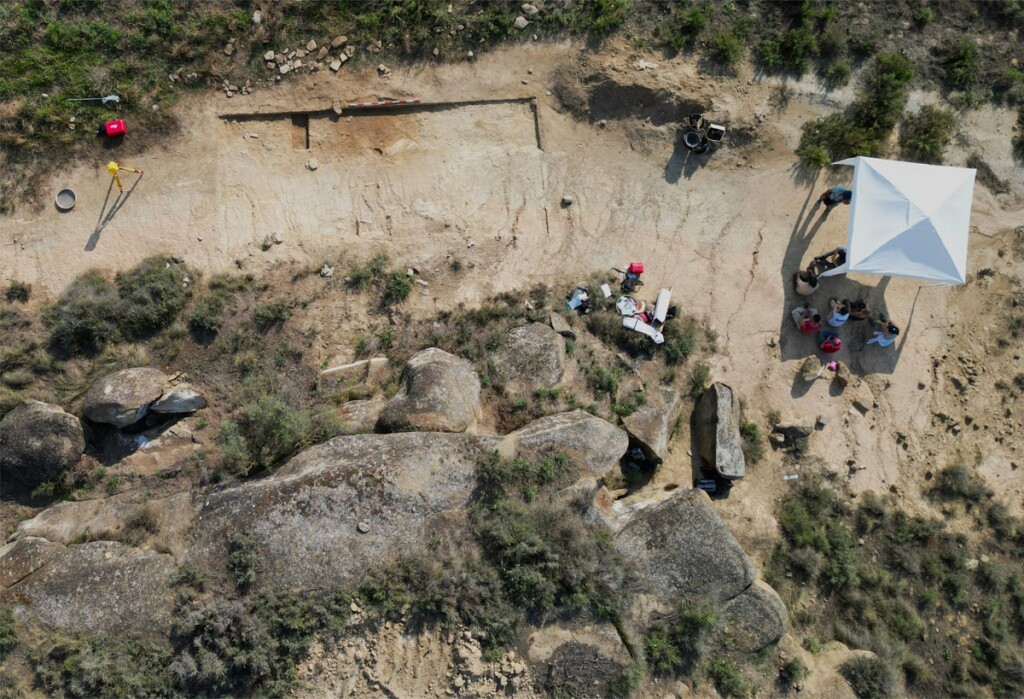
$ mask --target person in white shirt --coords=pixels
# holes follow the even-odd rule
[[[872,338],[867,340],[867,344],[875,343],[882,347],[890,346],[895,340],[899,333],[898,327],[888,321],[878,321],[875,327],[881,327],[881,330],[875,330]]]
[[[828,322],[830,326],[836,328],[840,327],[846,323],[850,316],[850,305],[847,299],[840,301],[834,298],[830,300],[831,312]]]

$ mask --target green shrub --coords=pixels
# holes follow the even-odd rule
[[[805,637],[802,642],[802,646],[811,653],[816,655],[822,651],[822,647],[819,641],[813,637]]]
[[[119,273],[114,277],[121,303],[119,326],[124,339],[131,340],[151,335],[169,326],[181,311],[190,293],[190,287],[183,282],[184,268],[165,257],[150,257],[131,270]]]
[[[232,539],[229,546],[229,552],[228,569],[238,589],[244,592],[248,590],[256,580],[261,567],[258,549],[258,541],[254,535],[236,534]]]
[[[766,70],[773,71],[781,69],[783,65],[783,60],[780,43],[777,38],[766,38],[759,43],[755,51],[755,58],[760,67]]]
[[[622,316],[615,312],[605,311],[596,311],[587,315],[585,321],[587,329],[605,344],[622,350],[634,356],[650,351],[653,342],[646,336],[623,327],[622,322]]]
[[[698,399],[703,393],[708,383],[711,373],[711,369],[708,364],[702,363],[695,368],[690,377],[688,394],[694,400]]]
[[[1019,161],[1024,161],[1024,101],[1018,106],[1018,114],[1016,124],[1016,133],[1012,139],[1012,145],[1014,157]]]
[[[726,30],[712,35],[708,43],[709,56],[715,61],[733,70],[737,67],[742,57],[742,44],[738,36],[734,32]]]
[[[236,418],[223,422],[217,438],[224,465],[231,473],[242,476],[270,469],[303,448],[326,440],[340,433],[340,424],[332,413],[296,409],[275,396],[263,396],[255,402],[243,407]]]
[[[407,273],[396,271],[391,273],[385,286],[382,299],[383,304],[389,306],[398,304],[405,300],[411,292],[413,285],[413,279]]]
[[[30,297],[31,289],[31,285],[15,280],[10,283],[5,293],[6,300],[11,303],[27,303]]]
[[[229,296],[223,293],[211,292],[199,299],[188,319],[189,326],[192,331],[199,334],[207,333],[212,334],[218,333],[223,324],[223,315],[227,308]]]
[[[662,346],[667,364],[676,365],[681,363],[691,356],[696,347],[696,334],[692,324],[683,325],[678,319],[666,324],[663,331],[665,340]]]
[[[740,432],[742,440],[742,447],[745,459],[750,464],[755,464],[759,462],[763,456],[764,452],[764,443],[760,428],[757,424],[749,421],[742,421],[740,425]]]
[[[905,118],[900,130],[900,145],[902,159],[940,165],[943,161],[943,152],[952,139],[955,121],[952,112],[929,105],[924,105],[917,114]]]
[[[205,591],[205,585],[206,577],[202,570],[192,563],[188,562],[181,564],[169,580],[169,585],[173,587],[188,586],[199,592]]]
[[[848,60],[839,60],[831,63],[825,68],[824,75],[827,83],[832,87],[840,87],[847,84],[853,68]]]
[[[719,693],[724,697],[730,697],[743,698],[751,695],[751,688],[743,679],[738,667],[731,660],[724,658],[715,658],[707,665],[707,674],[712,680]]]
[[[888,664],[876,657],[862,656],[847,661],[840,666],[839,671],[847,681],[859,699],[881,699],[894,696],[896,684],[894,672]]]
[[[4,607],[0,612],[0,661],[6,658],[10,653],[18,644],[18,638],[15,620],[12,609],[8,607]]]
[[[671,35],[669,44],[674,52],[678,53],[685,46],[692,45],[704,30],[708,22],[710,10],[693,7],[688,10],[678,10],[673,17],[670,27]]]
[[[714,615],[710,608],[697,606],[689,602],[684,602],[676,614],[656,623],[645,637],[645,647],[648,661],[658,673],[674,673],[688,671],[703,650],[707,636],[714,625]]]
[[[934,14],[931,8],[927,7],[920,7],[912,14],[913,21],[920,26],[924,26],[933,20]]]
[[[92,270],[81,275],[66,289],[57,302],[44,311],[43,320],[51,332],[51,341],[73,354],[96,352],[111,341],[133,340],[149,336],[169,326],[181,311],[190,292],[182,280],[186,269],[167,258],[153,256],[131,270],[116,274],[114,286],[98,271]]]
[[[954,89],[969,90],[977,83],[980,77],[980,57],[977,45],[972,39],[962,36],[939,52],[939,60],[947,86]]]
[[[815,36],[807,26],[799,26],[788,30],[783,36],[779,44],[779,50],[784,68],[798,75],[803,75],[808,69],[810,60],[818,54],[819,48]]]
[[[983,478],[973,473],[965,465],[953,465],[940,470],[936,476],[936,481],[931,492],[935,495],[949,499],[961,499],[971,502],[976,502],[990,497],[994,494],[987,486]]]
[[[809,669],[802,659],[797,656],[786,661],[782,666],[780,670],[780,674],[783,680],[788,684],[794,686],[798,686],[806,679],[809,674]]]
[[[58,301],[44,311],[43,319],[51,333],[51,340],[72,354],[78,354],[98,351],[108,342],[119,337],[118,325],[120,314],[120,301],[116,288],[97,271],[89,271],[75,279],[62,294]]]
[[[153,697],[166,695],[170,682],[166,671],[172,652],[165,645],[123,636],[115,637],[88,636],[81,639],[57,637],[56,643],[48,644],[50,650],[42,655],[33,654],[33,667],[38,683],[49,695],[76,697]]]
[[[291,309],[285,304],[278,302],[258,304],[255,309],[255,320],[257,328],[262,331],[283,323],[291,316]]]

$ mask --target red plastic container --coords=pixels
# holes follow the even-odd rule
[[[126,134],[126,122],[122,119],[115,119],[104,124],[104,131],[106,136],[111,137],[120,136]]]
[[[633,262],[628,265],[627,271],[632,274],[641,275],[644,271],[644,267],[643,263],[637,262]]]

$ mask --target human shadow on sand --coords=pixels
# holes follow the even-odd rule
[[[838,360],[846,363],[854,374],[859,375],[892,373],[897,364],[910,327],[910,318],[901,330],[901,338],[888,348],[866,343],[873,335],[873,323],[868,320],[851,320],[836,330],[841,338],[843,347],[838,353],[826,354],[819,350],[815,334],[801,333],[792,319],[792,311],[807,302],[822,315],[822,323],[825,328],[830,311],[830,299],[863,300],[869,307],[872,318],[890,317],[884,294],[891,277],[881,277],[872,285],[853,280],[847,275],[820,278],[818,289],[810,297],[796,294],[794,276],[811,261],[806,258],[816,233],[830,215],[814,197],[815,190],[812,184],[797,220],[784,256],[780,274],[785,300],[780,319],[779,339],[781,360],[785,361],[817,356],[823,360]],[[811,384],[796,376],[791,392],[792,397],[799,397],[808,391]]]

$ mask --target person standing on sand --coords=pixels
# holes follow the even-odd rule
[[[841,186],[837,186],[825,191],[820,197],[818,201],[824,204],[826,213],[827,213],[835,206],[841,203],[848,205],[852,202],[852,190]]]

